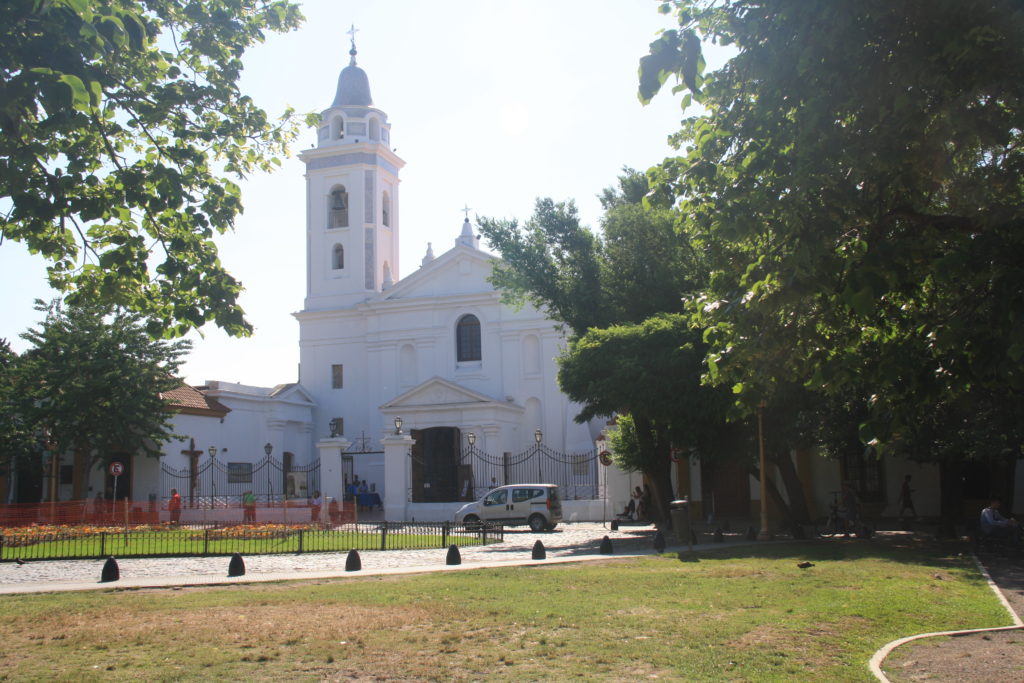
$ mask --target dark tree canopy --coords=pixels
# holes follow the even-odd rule
[[[923,411],[975,401],[1019,412],[1024,376],[1024,57],[1024,9],[1016,0],[939,0],[832,2],[793,0],[680,0],[662,5],[679,19],[679,30],[662,34],[641,63],[641,99],[650,99],[671,75],[707,113],[687,119],[674,139],[682,151],[655,171],[659,189],[675,197],[713,268],[707,292],[689,307],[709,343],[709,379],[735,386],[749,406],[772,396],[773,387],[794,383],[843,398],[855,386],[869,409],[860,436],[880,446],[908,437],[920,425]],[[704,74],[701,40],[730,45],[738,52],[719,70]]]
[[[39,302],[36,309],[47,312],[44,322],[21,336],[33,345],[23,353],[18,363],[19,390],[29,401],[25,418],[35,433],[43,435],[49,450],[62,453],[71,451],[100,462],[116,452],[142,453],[157,457],[161,452],[160,445],[171,437],[171,415],[161,394],[181,385],[175,375],[182,356],[190,347],[187,341],[168,342],[151,338],[146,332],[144,323],[136,314],[113,312],[106,306],[53,304],[46,306]]]
[[[50,284],[73,299],[100,300],[144,313],[154,335],[178,335],[211,320],[234,336],[252,332],[236,300],[242,286],[221,266],[213,237],[230,229],[242,209],[238,187],[230,178],[272,168],[297,130],[290,112],[276,122],[237,89],[244,49],[262,41],[266,31],[288,31],[302,20],[296,5],[279,0],[12,0],[0,4],[0,241],[17,241],[48,259]]]

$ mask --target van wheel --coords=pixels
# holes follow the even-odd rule
[[[530,517],[528,521],[531,531],[538,533],[543,531],[548,527],[547,522],[543,516],[538,514],[535,514]]]
[[[463,523],[466,529],[478,529],[482,526],[479,517],[473,514],[469,514],[464,518]]]
[[[545,530],[549,532],[553,531],[556,527],[558,523],[549,523],[545,528]]]

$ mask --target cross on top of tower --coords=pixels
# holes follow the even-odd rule
[[[469,206],[468,208],[468,203],[463,207],[465,208],[461,209],[459,210],[465,213],[464,214],[467,221],[468,219],[468,213],[472,210]]]
[[[350,36],[351,44],[351,48],[349,52],[351,58],[350,61],[350,65],[356,65],[356,60],[355,59],[357,52],[355,44],[355,37],[359,30],[355,28],[353,23],[350,28],[346,33]]]

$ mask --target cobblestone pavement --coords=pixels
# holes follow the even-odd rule
[[[602,538],[606,535],[612,540],[616,553],[640,552],[651,548],[655,529],[651,526],[621,526],[616,532],[601,523],[562,524],[554,532],[537,534],[525,529],[514,528],[506,531],[504,541],[481,547],[460,548],[462,564],[468,564],[528,558],[536,540],[542,540],[549,558],[598,553]],[[30,561],[21,565],[11,562],[0,563],[0,584],[91,582],[98,581],[103,564],[101,559],[88,560]],[[157,558],[118,559],[121,578],[180,577],[187,574],[202,577],[226,576],[229,557],[211,557]],[[343,571],[347,553],[308,553],[304,554],[254,555],[245,557],[246,574],[295,573],[297,579],[305,572]],[[363,570],[419,567],[445,563],[447,548],[423,550],[359,551]]]

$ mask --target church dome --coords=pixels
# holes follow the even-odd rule
[[[373,106],[367,74],[356,65],[355,56],[356,52],[354,46],[350,52],[351,58],[350,64],[342,70],[339,76],[336,94],[332,107],[345,106]]]

